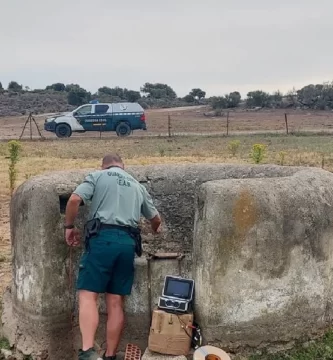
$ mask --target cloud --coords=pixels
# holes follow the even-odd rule
[[[0,24],[0,43],[2,47],[0,59],[0,79],[4,84],[14,80],[34,88],[42,88],[53,82],[78,83],[94,92],[101,86],[124,86],[138,90],[145,81],[169,83],[182,97],[193,87],[202,87],[208,95],[221,94],[234,90],[247,91],[259,88],[269,91],[276,89],[288,89],[293,86],[333,79],[332,61],[333,55],[330,45],[333,26],[330,16],[333,10],[333,3],[329,0],[308,1],[290,0],[271,1],[263,0],[239,0],[235,2],[220,0],[208,0],[196,3],[188,0],[171,0],[162,3],[151,0],[117,2],[113,0],[97,0],[93,2],[85,0],[29,0],[4,0],[1,5]]]

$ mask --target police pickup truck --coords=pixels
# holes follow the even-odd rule
[[[147,130],[146,126],[144,109],[137,103],[91,103],[80,106],[71,112],[56,115],[45,120],[44,126],[44,130],[55,133],[58,138],[66,138],[71,136],[73,132],[99,131],[115,131],[118,136],[127,136],[131,134],[133,130]]]

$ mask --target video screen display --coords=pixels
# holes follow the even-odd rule
[[[169,296],[183,299],[187,299],[190,298],[191,294],[191,283],[187,281],[181,280],[171,279],[167,279],[165,291],[165,296]]]

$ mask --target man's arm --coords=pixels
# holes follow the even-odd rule
[[[68,201],[66,206],[65,219],[65,226],[69,226],[73,225],[78,213],[79,207],[82,201],[82,198],[76,194],[72,194]]]
[[[144,186],[142,186],[143,190],[144,198],[141,211],[143,215],[146,219],[150,221],[151,226],[152,230],[156,233],[159,233],[161,230],[161,218],[156,208],[153,203],[152,199],[150,195]]]
[[[92,198],[95,188],[95,180],[93,175],[89,174],[85,179],[83,183],[78,186],[69,199],[66,206],[65,216],[66,240],[67,244],[71,246],[75,246],[79,245],[80,241],[79,231],[74,227],[74,223],[78,213],[81,202],[85,203]]]

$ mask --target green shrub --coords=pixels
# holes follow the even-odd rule
[[[229,141],[228,148],[228,149],[232,155],[233,156],[235,156],[238,150],[240,145],[240,141],[238,140],[234,140],[230,142]]]
[[[17,177],[17,172],[16,165],[19,159],[20,150],[21,150],[21,143],[15,140],[13,140],[8,143],[9,155],[10,162],[9,165],[9,176],[10,188],[11,194],[12,194],[15,188],[15,184]]]
[[[255,163],[258,164],[263,160],[265,156],[266,146],[267,145],[261,144],[254,144],[251,151],[250,156]]]
[[[280,151],[279,154],[279,164],[283,166],[284,164],[285,157],[287,154],[288,153],[284,151]]]
[[[165,156],[165,149],[163,148],[159,148],[159,153],[161,157]]]

